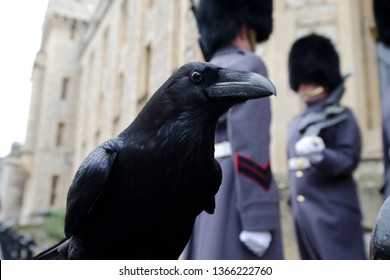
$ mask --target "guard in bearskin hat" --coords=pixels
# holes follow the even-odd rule
[[[390,195],[390,0],[373,0],[373,7],[377,31],[378,37],[377,48],[380,82],[382,113],[383,150],[384,165],[385,171],[385,176],[384,185],[382,189],[383,197],[386,198]]]
[[[266,41],[269,37],[272,31],[273,24],[272,17],[272,0],[213,0],[211,1],[201,1],[198,7],[194,10],[199,30],[200,36],[199,43],[202,49],[206,61],[209,61],[211,57],[218,49],[231,43],[231,41],[238,33],[244,23],[246,26],[251,46],[254,50],[256,43],[260,43]]]
[[[221,166],[223,175],[222,183],[216,197],[216,210],[213,215],[205,214],[198,216],[191,239],[184,253],[184,258],[195,259],[283,259],[279,206],[280,196],[271,171],[271,163],[269,155],[271,110],[269,98],[261,100],[254,100],[232,109],[218,121],[216,135],[215,156]],[[198,6],[194,10],[200,33],[199,42],[206,60],[219,66],[255,72],[267,77],[266,67],[263,62],[254,52],[257,43],[266,41],[272,32],[272,0],[201,0]]]
[[[351,110],[340,105],[340,101],[344,88],[343,84],[344,80],[339,71],[339,57],[331,41],[326,37],[314,34],[310,34],[297,40],[292,46],[289,56],[288,65],[290,86],[299,96],[305,105],[303,111],[290,122],[288,128],[288,154],[290,201],[299,251],[302,259],[365,259],[365,255],[360,207],[356,185],[352,176],[360,160],[361,146],[361,137],[357,122]]]
[[[290,53],[288,67],[289,65],[289,80],[291,88],[298,93],[298,86],[303,83],[313,83],[327,87],[328,92],[333,91],[336,87],[342,83],[342,78],[339,69],[339,58],[334,47],[329,39],[313,34],[313,35],[302,38],[293,45]]]

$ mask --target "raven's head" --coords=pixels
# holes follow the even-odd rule
[[[276,90],[273,84],[266,78],[258,74],[219,67],[210,63],[200,62],[192,62],[184,65],[177,70],[160,89],[165,96],[164,99],[172,101],[173,106],[178,106],[182,109],[189,110],[194,109],[197,107],[212,110],[219,111],[219,113],[223,113],[235,104],[241,103],[251,99],[266,97],[272,95],[276,95]]]
[[[194,123],[214,122],[231,107],[237,104],[253,99],[276,95],[276,90],[273,84],[266,78],[258,74],[219,67],[210,63],[202,62],[193,62],[184,65],[177,70],[156,92],[147,103],[144,107],[139,116],[139,122],[146,119],[151,130],[157,130],[169,123],[176,123],[187,124],[192,127]],[[143,127],[146,121],[142,121]]]

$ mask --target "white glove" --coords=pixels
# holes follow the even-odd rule
[[[240,241],[244,243],[250,251],[251,250],[256,256],[260,257],[263,256],[266,251],[271,243],[272,237],[271,233],[267,231],[263,232],[245,231],[245,230],[240,233],[239,237]]]
[[[295,144],[295,150],[298,156],[305,156],[309,158],[310,162],[315,163],[320,161],[324,158],[323,152],[325,148],[325,145],[321,137],[315,136],[306,136],[302,138]]]

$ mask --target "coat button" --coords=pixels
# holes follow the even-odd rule
[[[305,197],[302,195],[298,195],[296,198],[298,202],[304,202],[305,201]]]
[[[299,170],[295,172],[295,176],[298,178],[301,178],[303,175],[303,171]]]

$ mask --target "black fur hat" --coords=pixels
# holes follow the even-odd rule
[[[379,37],[379,40],[383,42],[384,44],[389,45],[390,45],[390,1],[388,0],[374,0],[373,3],[373,7],[376,24]]]
[[[211,54],[234,38],[239,31],[241,25],[245,23],[257,33],[257,42],[262,42],[268,39],[272,31],[273,26],[272,13],[273,9],[272,0],[201,0],[196,12],[199,30],[202,38],[202,42],[207,51]]]
[[[289,76],[290,87],[295,91],[297,91],[299,84],[303,82],[308,83],[314,83],[329,87],[329,91],[331,91],[343,81],[339,69],[339,57],[331,41],[327,38],[316,34],[310,34],[295,41],[291,48],[288,60]]]

